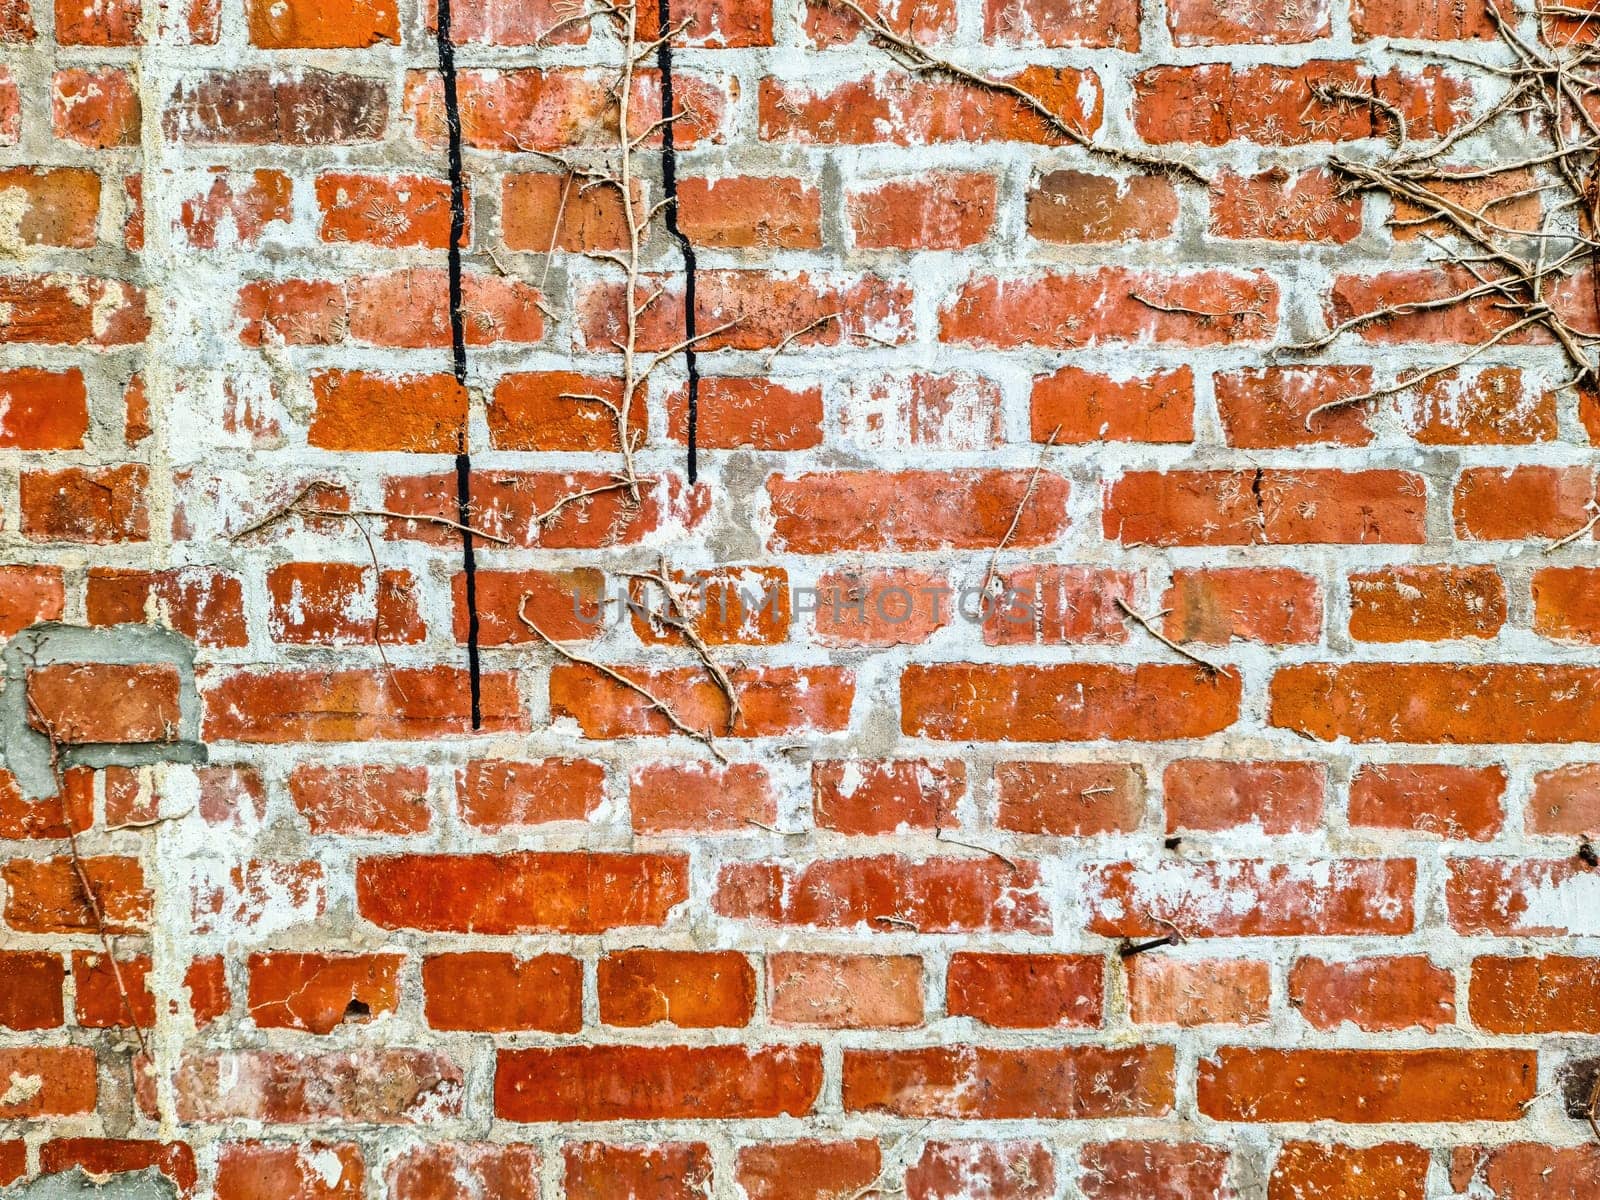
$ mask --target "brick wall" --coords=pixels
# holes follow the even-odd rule
[[[1105,144],[1184,160],[1209,182],[1132,171],[1068,145],[1008,96],[898,69],[832,0],[678,0],[680,222],[697,254],[702,344],[697,483],[687,482],[684,364],[669,355],[638,414],[641,500],[603,491],[541,525],[537,514],[618,468],[614,426],[582,393],[615,395],[624,296],[608,252],[626,240],[617,193],[573,187],[541,150],[598,159],[618,43],[561,19],[549,0],[456,0],[469,217],[464,262],[468,386],[451,378],[445,118],[428,13],[405,0],[0,0],[0,627],[7,644],[0,788],[0,1183],[67,1170],[156,1170],[197,1198],[862,1200],[875,1184],[913,1199],[1562,1200],[1600,1195],[1600,1147],[1587,1121],[1600,1027],[1600,874],[1584,836],[1600,832],[1600,586],[1592,531],[1598,410],[1558,386],[1566,366],[1537,339],[1499,346],[1450,377],[1306,421],[1313,407],[1457,357],[1498,319],[1488,303],[1371,325],[1310,362],[1270,353],[1341,317],[1450,286],[1420,229],[1335,184],[1327,154],[1381,145],[1374,113],[1319,101],[1314,83],[1368,89],[1425,136],[1461,128],[1488,79],[1438,52],[1484,54],[1492,26],[1467,3],[906,0],[886,18],[955,61],[1022,84]],[[692,648],[660,621],[581,618],[664,557],[675,579],[798,590],[758,613],[698,625],[741,702],[738,726]],[[471,449],[476,556],[482,728],[471,729],[460,532],[394,512],[453,519],[461,441]],[[641,264],[661,294],[639,332],[649,354],[682,336],[683,259],[657,224]],[[521,602],[572,653],[626,668],[722,754],[673,731],[637,692],[545,646],[516,615]],[[971,620],[937,588],[979,589],[992,573],[1026,599],[1027,621]],[[657,199],[661,156],[647,143],[635,158],[644,198]],[[660,103],[653,63],[637,77],[640,121]],[[1506,218],[1534,228],[1537,193]]]

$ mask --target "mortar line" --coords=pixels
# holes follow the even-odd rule
[[[447,134],[451,216],[447,263],[453,372],[458,385],[465,393],[467,385],[467,362],[465,346],[461,246],[465,228],[465,193],[461,128],[451,26],[451,0],[437,0],[436,25],[437,58],[441,77]],[[467,422],[464,418],[458,433],[455,462],[457,514],[462,544],[465,602],[468,620],[467,639],[471,723],[473,730],[481,729],[481,688],[479,642],[480,624],[476,598],[475,553],[471,527],[471,461],[467,441]]]

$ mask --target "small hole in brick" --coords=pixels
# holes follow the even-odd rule
[[[344,1016],[348,1019],[369,1017],[371,1013],[369,1005],[358,999],[351,999],[344,1012]]]

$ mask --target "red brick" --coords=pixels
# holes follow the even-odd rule
[[[156,571],[90,567],[86,582],[86,607],[89,624],[99,626],[156,621],[207,647],[238,648],[248,644],[242,582],[238,576],[196,567]]]
[[[494,834],[515,827],[538,825],[555,821],[584,821],[604,800],[605,773],[600,764],[588,760],[559,758],[533,761],[479,760],[470,762],[456,772],[456,787],[462,820],[472,826]]]
[[[1034,377],[1030,401],[1030,435],[1033,441],[1072,444],[1127,441],[1132,442],[1185,443],[1194,438],[1194,406],[1193,373],[1187,365],[1166,371],[1154,371],[1124,379],[1068,365],[1049,375]]]
[[[1103,526],[1106,538],[1154,546],[1205,545],[1423,543],[1425,536],[1426,487],[1420,475],[1394,470],[1343,471],[1322,469],[1258,469],[1254,471],[1127,472],[1106,490]]]
[[[1454,491],[1454,524],[1458,538],[1481,540],[1521,540],[1531,537],[1561,538],[1581,530],[1590,518],[1588,507],[1595,495],[1594,473],[1586,468],[1525,466],[1510,468],[1470,468],[1463,471]]]
[[[331,833],[363,835],[420,833],[429,829],[431,816],[428,799],[428,774],[424,767],[392,767],[374,764],[352,765],[324,765],[305,763],[294,767],[289,779],[289,791],[296,809],[306,818],[311,834]]]
[[[1316,958],[1301,958],[1293,965],[1288,982],[1289,1001],[1314,1028],[1334,1031],[1347,1022],[1369,1033],[1421,1027],[1431,1032],[1455,1023],[1455,980],[1450,971],[1437,967],[1423,955],[1334,962]]]
[[[419,453],[454,453],[463,442],[468,403],[467,391],[448,374],[398,375],[357,371],[329,370],[310,374],[315,409],[307,435],[308,445],[321,449],[344,451],[405,451]]]
[[[566,1200],[698,1200],[710,1194],[713,1166],[709,1148],[705,1144],[667,1143],[641,1147],[608,1146],[593,1142],[564,1146]]]
[[[213,1021],[228,1015],[231,1008],[231,997],[227,986],[225,963],[219,955],[194,959],[183,976],[183,988],[189,992],[191,1010],[198,1028],[203,1028]]]
[[[1262,340],[1277,321],[1277,287],[1264,273],[1211,270],[1177,274],[1109,266],[1093,271],[1042,274],[1016,279],[976,276],[964,283],[953,300],[940,311],[940,340],[1008,349],[1027,346],[1074,350],[1109,343],[1165,343],[1195,347]]]
[[[1271,724],[1326,741],[1342,736],[1358,742],[1481,743],[1563,743],[1600,740],[1600,671],[1580,666],[1560,665],[1360,662],[1340,665],[1313,663],[1279,669],[1271,681]]]
[[[954,620],[957,594],[943,573],[906,568],[867,571],[850,569],[825,572],[816,582],[817,606],[813,620],[816,640],[829,647],[920,645]]]
[[[177,741],[180,722],[180,682],[177,668],[167,664],[62,663],[31,668],[27,674],[28,724],[47,732],[64,744],[115,743],[160,743]]]
[[[931,1141],[925,1144],[920,1158],[907,1168],[903,1182],[907,1200],[960,1200],[978,1194],[990,1200],[1048,1200],[1055,1195],[1056,1181],[1052,1153],[1043,1143],[1020,1141],[977,1141],[955,1142]]]
[[[619,192],[611,187],[585,187],[583,180],[565,174],[535,173],[508,175],[501,184],[501,234],[508,249],[545,254],[555,250],[573,253],[588,253],[625,250],[629,243],[628,223]],[[650,235],[640,195],[634,194],[635,214],[642,244]]]
[[[396,668],[392,672],[367,669],[332,670],[286,669],[261,673],[244,670],[226,671],[209,681],[202,695],[204,714],[201,734],[207,742],[232,741],[263,744],[296,741],[358,741],[425,738],[468,729],[467,682],[462,668]],[[487,731],[507,731],[527,726],[512,674],[489,671],[482,676],[483,728]]]
[[[475,608],[479,621],[478,642],[483,646],[543,644],[522,618],[523,612],[544,634],[561,641],[584,640],[601,635],[608,617],[600,605],[606,602],[605,575],[590,566],[555,571],[478,569],[475,573]],[[452,576],[453,630],[457,643],[467,643],[470,614],[466,604],[465,573]]]
[[[697,446],[702,450],[752,449],[773,450],[800,450],[814,448],[822,443],[823,405],[821,387],[792,388],[768,380],[711,377],[700,380],[697,408]],[[687,395],[681,388],[668,397],[668,436],[674,443],[687,444]]]
[[[143,1028],[153,1027],[156,1021],[156,1000],[149,987],[150,958],[146,955],[133,955],[118,959],[114,970],[110,960],[100,952],[74,951],[72,957],[76,1019],[79,1025],[91,1028],[127,1028],[131,1023]]]
[[[217,826],[247,826],[259,823],[264,818],[266,805],[265,786],[256,770],[246,767],[202,767],[197,770],[199,789],[198,807],[200,816],[207,824]]]
[[[1505,1145],[1490,1150],[1482,1170],[1483,1180],[1494,1200],[1580,1200],[1600,1185],[1600,1152],[1590,1145],[1566,1148],[1524,1142]]]
[[[1386,272],[1375,276],[1341,275],[1333,280],[1327,317],[1334,322],[1366,317],[1391,307],[1403,307],[1447,299],[1476,286],[1473,276],[1462,268],[1427,267]],[[1481,296],[1435,308],[1425,307],[1367,321],[1354,331],[1362,340],[1380,344],[1478,342],[1505,332],[1514,320],[1490,298]],[[1526,337],[1520,334],[1508,338],[1513,345]]]
[[[326,911],[326,884],[321,864],[310,860],[286,861],[251,859],[234,865],[226,874],[210,872],[198,876],[193,887],[192,906],[193,932],[201,934],[220,932],[256,932],[264,926],[277,927],[286,924],[315,922]]]
[[[735,738],[766,737],[808,731],[833,732],[846,728],[854,692],[854,677],[844,668],[735,667],[726,671],[741,706],[741,717],[728,733]],[[666,720],[636,693],[582,665],[561,665],[552,669],[550,681],[551,711],[556,718],[575,718],[586,737],[604,739],[670,732]],[[728,704],[720,689],[700,668],[629,669],[624,672],[669,705],[689,727],[719,733],[727,728]]]
[[[1167,8],[1167,23],[1176,46],[1194,46],[1263,43],[1304,43],[1328,36],[1330,32],[1329,5],[1323,0],[1304,7],[1282,3],[1278,0],[1254,0],[1247,4],[1219,9],[1205,0],[1174,0]]]
[[[56,1028],[64,1023],[64,1010],[62,989],[66,971],[58,954],[42,951],[0,950],[0,1026],[14,1030],[30,1030]]]
[[[1313,1142],[1286,1142],[1276,1159],[1268,1181],[1267,1200],[1424,1200],[1431,1155],[1426,1148],[1407,1144],[1388,1143],[1362,1148]]]
[[[1048,565],[1006,571],[996,577],[1006,588],[995,600],[984,623],[984,640],[987,645],[1035,644],[1040,645],[1082,644],[1109,645],[1123,644],[1130,638],[1123,604],[1134,604],[1136,581],[1128,572],[1101,568]]]
[[[37,36],[29,0],[5,0],[0,5],[0,43],[23,43],[30,42]],[[7,1142],[8,1152],[11,1146],[21,1144]]]
[[[21,1179],[27,1172],[27,1147],[25,1142],[20,1139],[0,1140],[0,1186],[8,1185]],[[5,35],[10,31],[0,27],[0,41],[11,40]],[[6,14],[0,14],[0,19],[5,19]]]
[[[993,1120],[1038,1118],[1046,1120],[1160,1116],[1170,1112],[1174,1098],[1174,1053],[1167,1045],[1115,1049],[1089,1045],[1023,1049],[956,1045],[900,1050],[845,1049],[843,1069],[843,1106],[846,1112],[874,1112],[906,1117]]]
[[[113,279],[55,273],[47,275],[0,275],[0,303],[6,306],[8,317],[3,331],[9,344],[78,345],[107,348],[137,344],[143,341],[151,329],[143,290],[130,283]]]
[[[1079,1184],[1086,1200],[1140,1200],[1152,1196],[1205,1200],[1226,1196],[1224,1178],[1229,1160],[1225,1148],[1194,1143],[1127,1141],[1087,1145],[1078,1154],[1084,1171]]]
[[[446,348],[450,343],[447,273],[430,268],[409,268],[394,272],[352,279],[349,285],[350,311],[349,332],[351,339],[377,346],[412,348]],[[539,290],[517,278],[502,278],[469,272],[463,278],[464,335],[467,346],[539,342],[545,333]]]
[[[463,1107],[464,1079],[462,1069],[443,1054],[421,1049],[374,1048],[347,1052],[304,1053],[257,1050],[184,1054],[173,1073],[177,1119],[188,1122],[258,1121],[273,1124],[344,1123],[386,1125],[457,1119]]]
[[[1089,836],[1102,833],[1133,832],[1141,823],[1145,805],[1145,780],[1141,769],[1134,764],[1094,763],[999,762],[994,769],[997,792],[996,824],[999,828],[1024,833],[1060,836]]]
[[[325,1035],[347,1020],[360,1021],[372,1016],[393,1012],[398,1002],[398,973],[405,959],[400,954],[341,955],[274,952],[252,954],[249,959],[248,1012],[259,1028],[287,1028]]]
[[[1056,170],[1040,176],[1028,190],[1026,216],[1029,235],[1042,241],[1069,244],[1148,242],[1170,236],[1175,231],[1179,209],[1177,193],[1171,180],[1161,175],[1109,176],[1070,170]]]
[[[567,853],[514,852],[501,854],[407,855],[360,859],[356,865],[356,899],[361,916],[382,928],[489,934],[536,932],[597,933],[614,927],[663,925],[673,908],[688,898],[687,861],[682,855],[583,852]]]
[[[40,566],[0,566],[0,638],[10,638],[36,622],[60,620],[64,612],[65,590],[60,567]]]
[[[541,522],[538,517],[556,503],[580,491],[616,481],[603,471],[525,472],[506,470],[478,473],[473,484],[474,528],[507,539],[515,546],[551,549],[588,549],[637,542],[666,523],[692,526],[705,514],[706,494],[687,492],[676,475],[641,479],[640,504],[634,504],[622,490],[609,491],[566,507],[557,521]],[[432,475],[392,477],[385,482],[384,507],[392,511],[442,517],[452,521],[459,517],[454,471]],[[428,523],[391,520],[385,536],[453,545],[459,549],[459,532]]]
[[[1132,0],[1097,0],[1089,5],[1062,4],[1049,0],[984,0],[984,40],[1005,45],[1021,45],[1107,47],[1136,52],[1140,47],[1140,6]]]
[[[325,1143],[281,1144],[250,1142],[223,1144],[219,1153],[215,1186],[216,1200],[360,1200],[363,1192],[364,1165],[360,1146],[349,1143]]]
[[[315,179],[315,191],[321,218],[319,234],[323,242],[368,244],[387,248],[416,247],[444,249],[449,245],[450,215],[450,189],[447,181],[416,175],[391,176],[350,173],[322,173]],[[470,229],[463,231],[462,246],[471,244]],[[275,0],[254,0],[263,6]],[[466,213],[473,211],[468,197]]]
[[[730,565],[703,570],[669,570],[665,576],[679,594],[702,640],[709,646],[740,645],[777,645],[787,640],[792,616],[788,572],[780,567]],[[685,634],[666,619],[672,616],[672,607],[661,594],[660,585],[634,579],[629,598],[646,610],[630,610],[629,618],[636,636],[646,645],[683,645]]]
[[[853,446],[874,449],[909,449],[920,447],[942,450],[977,450],[1000,446],[1003,440],[1003,398],[999,384],[986,376],[968,372],[930,373],[897,371],[883,374],[857,374],[841,382],[838,416],[842,441]]]
[[[1260,1024],[1270,1019],[1271,979],[1267,963],[1246,959],[1181,959],[1150,953],[1124,959],[1130,1014],[1137,1025],[1173,1025],[1183,1027]]]
[[[936,830],[952,818],[966,790],[966,768],[960,760],[934,761],[915,759],[896,760],[821,760],[811,763],[812,815],[818,828],[853,835],[892,834],[902,830]]]
[[[294,644],[337,645],[381,643],[387,645],[421,642],[427,636],[416,606],[416,580],[408,570],[384,570],[374,585],[372,568],[356,563],[327,563],[291,562],[274,567],[267,573],[266,582],[270,607],[267,614],[267,630],[274,641]]]
[[[167,139],[192,145],[327,145],[375,141],[382,136],[389,117],[387,81],[308,68],[212,71],[188,77],[176,87],[163,113],[163,126]]]
[[[397,43],[399,39],[398,15],[395,0],[354,0],[335,6],[324,5],[318,0],[248,0],[247,7],[251,44],[268,49],[318,49],[363,48],[381,41]]]
[[[43,860],[13,858],[2,869],[7,888],[5,921],[16,932],[41,933],[75,933],[93,931],[96,925],[92,912],[85,902],[77,874],[69,857],[59,857]],[[83,858],[81,866],[96,893],[107,933],[139,933],[150,920],[152,894],[145,888],[143,873],[137,860],[129,857],[101,856]]]
[[[1349,581],[1351,593],[1350,633],[1355,640],[1371,642],[1432,641],[1471,637],[1494,638],[1505,623],[1507,610],[1505,588],[1498,571],[1492,566],[1460,567],[1421,565],[1390,567],[1380,571],[1351,574]]]
[[[909,927],[923,933],[977,931],[1049,932],[1050,923],[1037,864],[1022,862],[1014,865],[989,858],[937,858],[918,861],[890,854],[823,861],[797,866],[775,863],[745,862],[725,865],[719,874],[712,908],[723,916],[767,925],[848,928],[863,926],[869,931],[890,932]]]
[[[513,373],[502,376],[486,409],[492,446],[497,449],[529,451],[617,451],[617,419],[605,405],[618,406],[623,401],[621,379],[596,377],[565,371]],[[642,441],[647,423],[646,395],[642,389],[631,398],[629,426]],[[582,397],[600,396],[606,404]]]
[[[1330,1120],[1349,1124],[1512,1121],[1520,1119],[1537,1086],[1536,1056],[1532,1051],[1441,1049],[1401,1050],[1288,1050],[1224,1047],[1200,1061],[1197,1092],[1200,1113],[1217,1120],[1255,1122],[1302,1122]]]
[[[763,141],[819,145],[885,144],[910,146],[962,143],[1022,142],[1050,145],[1063,139],[1032,110],[1005,93],[977,90],[963,83],[888,72],[819,88],[807,84],[764,77],[759,90],[760,136]],[[1071,68],[1036,66],[999,78],[1028,91],[1059,116],[1090,136],[1099,129],[1103,113],[1103,94],[1095,74]]]
[[[1532,834],[1579,836],[1600,832],[1600,764],[1579,763],[1535,774],[1527,811],[1526,828]]]
[[[533,1145],[446,1141],[415,1146],[394,1159],[387,1172],[388,1196],[395,1200],[521,1200],[538,1196],[539,1152]]]
[[[1378,77],[1355,62],[1314,61],[1294,66],[1265,65],[1235,68],[1222,64],[1153,67],[1134,76],[1134,124],[1142,139],[1153,144],[1188,143],[1218,146],[1237,139],[1278,146],[1354,140],[1382,136],[1393,127],[1388,118],[1370,106],[1320,101],[1312,92],[1314,85],[1370,92],[1396,106],[1406,119],[1410,135],[1423,138],[1446,134],[1464,120],[1471,91],[1469,83],[1432,64],[1416,72],[1389,71]]]
[[[1484,858],[1450,860],[1446,896],[1451,927],[1459,933],[1506,936],[1591,936],[1600,930],[1594,898],[1600,883],[1600,874],[1575,856],[1557,860]]]
[[[1168,614],[1164,622],[1166,635],[1178,641],[1225,645],[1236,639],[1278,645],[1314,643],[1320,640],[1323,610],[1320,586],[1313,576],[1285,568],[1175,569],[1171,585],[1162,596],[1162,607]]]
[[[1210,183],[1210,232],[1214,237],[1292,242],[1324,242],[1344,244],[1359,236],[1362,229],[1362,203],[1359,194],[1341,194],[1342,182],[1333,172],[1318,167],[1293,173],[1279,166],[1261,173],[1246,176],[1224,168]]]
[[[1215,374],[1214,379],[1216,402],[1228,445],[1248,449],[1274,449],[1321,443],[1344,445],[1366,445],[1373,437],[1366,423],[1367,411],[1362,405],[1350,405],[1312,416],[1318,406],[1360,395],[1372,387],[1370,367],[1265,367]]]
[[[1488,367],[1465,375],[1458,370],[1435,376],[1400,394],[1400,417],[1405,426],[1420,443],[1434,445],[1528,444],[1553,440],[1557,437],[1555,392],[1538,386],[1538,381],[1511,367]]]
[[[928,0],[915,5],[894,5],[873,10],[884,24],[902,36],[925,44],[949,40],[956,30],[955,0]],[[823,0],[804,0],[803,27],[808,43],[819,49],[861,40],[865,32],[858,18],[848,10]]]
[[[683,1028],[711,1028],[748,1025],[755,1011],[756,973],[744,955],[733,951],[706,952],[634,949],[606,953],[597,964],[600,1017],[605,1024],[630,1027],[647,1026],[663,1022]]]
[[[127,70],[107,68],[73,68],[56,71],[51,78],[52,128],[56,137],[75,142],[89,150],[118,148],[138,144],[140,125],[140,98]]]
[[[1208,674],[1190,666],[1085,664],[983,666],[959,664],[909,665],[901,675],[902,731],[907,735],[946,740],[1009,741],[1090,741],[1102,739],[1152,741],[1204,736],[1225,729],[1238,718],[1240,685],[1238,673]]]
[[[75,768],[67,771],[64,777],[64,798],[61,793],[37,800],[25,796],[14,775],[7,771],[0,771],[0,839],[58,839],[67,837],[69,827],[75,833],[85,832],[94,822],[94,772]]]
[[[458,44],[470,42],[507,46],[534,46],[546,41],[558,45],[586,43],[589,36],[588,22],[571,23],[557,30],[568,14],[551,0],[484,0],[451,13],[451,38]],[[431,35],[436,31],[437,9],[425,9],[425,27]]]
[[[697,273],[696,327],[718,331],[701,335],[700,349],[776,350],[841,345],[866,334],[882,343],[901,344],[911,337],[912,288],[908,281],[871,275],[741,270],[704,270]],[[578,303],[583,348],[609,353],[625,337],[627,322],[623,283],[596,283],[581,290]],[[656,283],[665,290],[636,324],[636,349],[663,351],[681,342],[684,320],[682,286],[674,279],[643,279],[641,287]]]
[[[42,1175],[52,1175],[79,1167],[92,1178],[152,1169],[171,1180],[182,1197],[193,1195],[198,1173],[193,1151],[187,1143],[146,1140],[124,1140],[96,1137],[55,1138],[40,1147],[40,1171]]]
[[[960,951],[951,956],[947,972],[946,1009],[950,1016],[968,1016],[988,1026],[1013,1029],[1024,1028],[1099,1027],[1103,1009],[1103,961],[1099,955],[1033,954],[1009,954]]]
[[[582,1026],[582,966],[575,958],[551,953],[520,959],[510,954],[483,952],[433,954],[422,961],[422,982],[425,995],[424,1011],[429,1025],[433,1029],[502,1032],[535,1031],[575,1034]]]
[[[773,476],[766,484],[775,520],[769,546],[795,554],[833,554],[839,550],[879,550],[883,552],[993,547],[1012,528],[1010,547],[1047,546],[1066,529],[1068,484],[1061,475],[1040,474],[1035,481],[1033,470],[908,470],[904,472],[841,472],[793,477]],[[1022,514],[1015,526],[1010,525],[1021,506]],[[1026,506],[1021,502],[1033,482]]]
[[[1191,759],[1176,761],[1167,767],[1164,777],[1167,831],[1192,830],[1223,832],[1253,828],[1269,835],[1312,832],[1321,826],[1326,775],[1322,764],[1306,762],[1229,762]]]
[[[145,541],[150,533],[146,491],[149,479],[147,467],[136,464],[102,468],[73,467],[58,471],[24,470],[20,474],[21,533],[32,542],[62,541],[107,544]]]
[[[1257,860],[1190,861],[1168,858],[1147,864],[1121,863],[1090,868],[1087,880],[1090,930],[1108,937],[1161,937],[1173,932],[1164,922],[1176,923],[1185,937],[1318,936],[1409,933],[1414,927],[1413,899],[1418,871],[1413,860],[1328,860],[1276,863]]]
[[[616,144],[612,87],[615,73],[580,68],[532,69],[460,70],[457,75],[464,145],[477,149],[500,151],[560,151],[577,145]],[[680,150],[721,139],[730,100],[729,81],[676,71],[674,79],[675,101],[687,115],[674,125],[675,146]],[[417,140],[441,147],[445,142],[442,88],[436,73],[415,71],[407,74],[404,101]],[[635,71],[629,111],[629,132],[637,138],[661,115],[659,77],[653,70]],[[659,132],[640,144],[647,147],[660,146]]]
[[[213,167],[211,186],[203,193],[192,193],[182,200],[178,225],[190,246],[200,249],[216,249],[219,244],[219,236],[231,220],[233,240],[225,245],[256,246],[270,223],[289,224],[293,219],[292,200],[293,184],[289,176],[279,170],[259,169],[248,172]]]
[[[906,179],[895,179],[845,191],[846,213],[852,229],[852,239],[856,249],[957,250],[987,241],[994,226],[997,201],[997,181],[992,174],[936,171]]]
[[[1571,567],[1567,568],[1542,568],[1534,573],[1532,584],[1534,630],[1544,636],[1556,639],[1591,643],[1600,642],[1600,600],[1596,596],[1595,587],[1600,581],[1600,572],[1592,568]]]
[[[594,1045],[498,1051],[494,1086],[495,1114],[506,1121],[527,1122],[757,1118],[809,1114],[818,1097],[823,1079],[820,1047],[804,1045],[764,1046],[622,1046]]]
[[[21,123],[21,107],[19,90],[8,67],[0,66],[0,145],[12,146],[20,139]]]
[[[812,1140],[793,1142],[760,1141],[739,1148],[737,1160],[737,1180],[748,1200],[831,1200],[852,1194],[879,1181],[881,1155],[877,1142],[864,1138],[848,1142],[824,1142]]]
[[[748,832],[754,821],[769,826],[776,820],[778,799],[766,768],[752,762],[721,765],[699,762],[662,762],[635,767],[629,778],[629,804],[633,831],[645,835],[678,832]]]
[[[678,182],[678,225],[693,244],[718,249],[814,249],[822,247],[820,192],[795,177],[732,176],[713,180],[692,177]]]
[[[1600,1034],[1600,959],[1553,955],[1546,957],[1501,958],[1480,956],[1472,963],[1469,1008],[1473,1024],[1486,1032],[1505,1034],[1569,1033]]]
[[[70,168],[18,167],[0,170],[0,194],[13,204],[20,202],[20,212],[7,217],[8,234],[21,244],[86,249],[95,246],[101,187],[100,177],[92,171]],[[0,390],[11,391],[19,387],[27,393],[31,382],[34,388],[53,379],[82,379],[78,372],[55,374],[27,369],[0,374]]]
[[[94,1113],[97,1096],[97,1072],[95,1054],[89,1047],[0,1047],[0,1078],[10,1081],[7,1091],[0,1098],[0,1118],[9,1120]]]
[[[1351,782],[1349,820],[1351,827],[1404,830],[1430,834],[1451,839],[1489,840],[1501,830],[1504,818],[1505,769],[1497,766],[1479,768],[1438,764],[1371,764],[1360,767]]]
[[[1373,0],[1353,0],[1350,17],[1356,41],[1385,37],[1412,38],[1444,41],[1495,38],[1495,27],[1486,6],[1460,6],[1440,0],[1403,0],[1399,3],[1377,3]]]
[[[922,962],[918,957],[785,952],[767,955],[769,1014],[774,1024],[828,1028],[911,1028],[923,1023]]]
[[[281,342],[288,345],[329,345],[343,340],[348,331],[346,295],[342,285],[326,281],[289,279],[249,281],[240,288],[237,311],[244,322],[240,332],[240,341],[249,346],[273,345]]]

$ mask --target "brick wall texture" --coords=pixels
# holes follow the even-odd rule
[[[1204,183],[1084,152],[1004,93],[900,66],[836,0],[674,0],[679,223],[697,251],[699,479],[688,481],[685,362],[668,353],[633,414],[641,495],[604,489],[541,522],[551,505],[619,470],[614,400],[625,332],[620,194],[570,177],[552,154],[613,168],[618,39],[549,0],[455,0],[467,212],[462,256],[467,386],[451,376],[448,135],[430,3],[361,0],[0,0],[0,711],[0,1185],[65,1171],[155,1171],[183,1196],[229,1200],[864,1200],[1591,1200],[1600,1194],[1600,1134],[1586,1117],[1600,1079],[1600,682],[1594,406],[1540,337],[1512,339],[1424,386],[1316,416],[1312,408],[1458,357],[1496,326],[1491,301],[1369,325],[1313,357],[1274,352],[1356,311],[1453,287],[1423,227],[1337,184],[1328,155],[1383,147],[1379,110],[1325,102],[1316,84],[1368,91],[1404,114],[1415,138],[1461,129],[1490,77],[1458,60],[1492,48],[1489,16],[1452,0],[891,0],[883,19],[938,54],[1026,88],[1101,143],[1191,163]],[[739,722],[681,630],[641,615],[584,619],[635,570],[775,592],[770,606],[696,625],[740,700]],[[642,245],[644,358],[682,338],[685,262],[658,219]],[[458,444],[469,447],[480,651],[481,727],[471,726],[464,554],[456,519]],[[678,735],[643,696],[571,655],[620,668],[716,745]],[[1023,621],[970,611],[990,576],[1026,599]],[[631,156],[642,205],[661,198],[659,134]],[[636,129],[660,112],[653,50],[629,92]],[[1509,197],[1506,223],[1534,229],[1541,197]]]

